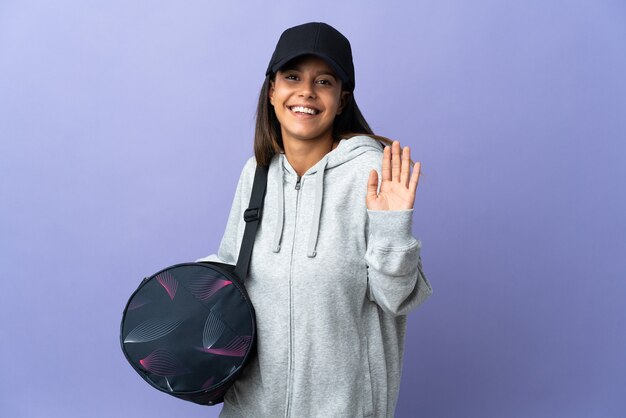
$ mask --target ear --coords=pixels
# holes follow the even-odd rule
[[[345,90],[340,93],[340,104],[337,111],[336,115],[340,115],[343,110],[346,104],[347,104],[348,98],[349,97],[351,93],[349,91],[345,91]]]
[[[268,93],[268,97],[271,104],[274,105],[274,99],[275,85],[273,80],[270,80],[269,90]]]

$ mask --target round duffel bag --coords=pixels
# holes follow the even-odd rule
[[[254,310],[245,288],[234,272],[234,266],[211,262],[176,264],[144,279],[130,298],[124,310],[121,326],[121,345],[125,356],[134,369],[151,385],[161,391],[182,399],[205,405],[212,405],[222,402],[224,394],[232,384],[254,352],[256,334]]]

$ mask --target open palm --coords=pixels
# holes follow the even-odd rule
[[[379,193],[378,190],[378,174],[376,170],[372,170],[369,176],[367,189],[366,202],[367,209],[372,210],[405,210],[413,208],[420,169],[420,162],[415,163],[411,174],[410,151],[409,147],[404,147],[401,152],[400,142],[394,141],[391,147],[387,146],[384,148],[382,167],[382,181]]]

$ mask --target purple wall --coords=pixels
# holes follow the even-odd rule
[[[398,417],[626,417],[626,283],[626,197],[624,181],[626,174],[626,4],[619,0],[554,2],[538,1],[418,1],[384,6],[362,1],[319,1],[307,7],[290,2],[242,3],[119,1],[108,2],[5,0],[0,5],[0,262],[3,286],[0,292],[1,338],[0,417],[216,417],[219,410],[188,404],[153,391],[128,367],[117,342],[123,305],[142,277],[167,265],[200,257],[217,250],[241,167],[250,154],[255,101],[274,44],[284,27],[318,19],[336,26],[352,41],[357,72],[356,98],[375,131],[410,144],[423,167],[415,210],[415,234],[422,240],[424,266],[436,294],[410,317]]]

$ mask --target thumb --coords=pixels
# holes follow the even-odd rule
[[[377,195],[378,179],[378,175],[377,171],[373,169],[370,172],[368,181],[367,190],[366,200],[375,199],[376,199]]]

